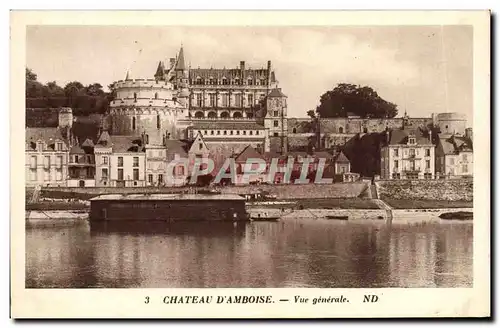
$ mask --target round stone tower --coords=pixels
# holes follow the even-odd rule
[[[441,133],[446,134],[451,134],[456,135],[454,134],[464,135],[466,127],[467,122],[465,114],[451,112],[453,113],[440,113],[436,115],[435,119],[435,123],[439,126]]]
[[[170,136],[170,138],[177,138],[180,133],[177,128],[177,119],[182,118],[188,115],[188,111],[186,107],[177,101],[175,96],[177,92],[173,87],[171,82],[153,79],[128,79],[118,81],[113,84],[113,90],[115,93],[115,99],[110,102],[111,132],[115,135],[139,135],[143,133],[147,135],[150,144],[162,144],[164,135]]]

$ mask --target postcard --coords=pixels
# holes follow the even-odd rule
[[[67,11],[11,11],[11,318],[311,318],[490,317],[490,11],[481,11]]]

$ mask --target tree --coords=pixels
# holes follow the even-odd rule
[[[391,118],[397,115],[398,111],[396,105],[381,98],[371,87],[363,86],[363,87],[345,83],[340,83],[334,89],[326,92],[320,97],[320,104],[316,109],[316,113],[323,118],[346,117],[350,114],[366,118]]]
[[[316,114],[314,110],[309,110],[308,112],[307,110],[307,115],[310,117],[314,119],[315,117],[316,119]]]
[[[29,81],[37,81],[37,74],[34,73],[31,69],[26,67],[26,80]]]

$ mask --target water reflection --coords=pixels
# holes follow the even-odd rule
[[[388,224],[381,222],[362,222],[298,219],[278,222],[260,222],[245,224],[189,224],[134,226],[113,225],[93,226],[83,225],[61,228],[35,228],[26,230],[26,287],[186,287],[417,287],[447,287],[472,286],[472,224],[463,223],[401,224]]]

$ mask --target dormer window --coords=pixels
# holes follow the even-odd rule
[[[235,86],[236,85],[239,85],[240,83],[240,81],[237,77],[234,81]]]
[[[416,140],[415,136],[411,135],[408,138],[408,144],[410,145],[414,145],[416,144]]]
[[[228,85],[228,81],[225,77],[223,78],[222,79],[222,85]]]
[[[254,79],[250,78],[247,80],[247,84],[249,85],[253,85],[253,80]]]
[[[37,150],[42,151],[44,150],[43,143],[44,142],[39,142],[37,146]]]
[[[61,151],[63,150],[63,146],[62,142],[58,142],[56,147],[57,151]]]
[[[197,85],[201,85],[202,83],[202,79],[199,77],[196,78],[196,83]]]

